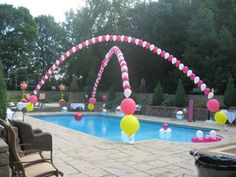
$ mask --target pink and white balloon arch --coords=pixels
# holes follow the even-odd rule
[[[82,49],[93,44],[97,43],[113,41],[120,42],[124,42],[129,43],[145,48],[150,51],[158,55],[159,55],[165,60],[172,63],[177,68],[190,78],[201,90],[208,98],[209,99],[213,98],[214,96],[212,89],[208,88],[204,82],[190,69],[186,66],[179,60],[172,55],[165,51],[152,44],[149,42],[133,37],[122,35],[104,35],[102,36],[94,37],[83,42],[75,46],[74,46],[65,53],[55,62],[41,79],[41,80],[36,87],[34,91],[33,91],[35,95],[37,95],[39,91],[46,81],[59,65],[63,63],[69,56]]]
[[[123,83],[124,95],[127,99],[131,94],[132,92],[131,87],[129,81],[128,69],[127,64],[124,58],[123,54],[120,49],[116,46],[113,46],[105,56],[105,57],[101,63],[100,69],[97,75],[97,76],[92,92],[92,97],[95,97],[97,89],[98,86],[102,77],[103,72],[104,70],[111,58],[114,54],[116,55],[120,66],[121,72],[122,81]]]

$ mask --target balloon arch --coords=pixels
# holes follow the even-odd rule
[[[161,56],[165,60],[172,63],[177,68],[190,78],[201,90],[208,98],[209,99],[213,98],[214,96],[212,89],[208,88],[205,83],[201,80],[200,81],[200,77],[196,75],[193,71],[186,66],[179,60],[172,55],[167,52],[148,42],[138,38],[122,35],[102,35],[104,36],[94,37],[83,42],[75,46],[70,49],[65,53],[55,62],[41,79],[41,80],[38,84],[33,92],[36,96],[37,95],[39,91],[46,81],[58,66],[64,62],[69,56],[82,49],[96,43],[107,42],[111,41],[131,43],[132,44],[145,48],[150,51],[156,54]]]

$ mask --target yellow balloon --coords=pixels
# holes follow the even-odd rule
[[[127,115],[123,117],[120,122],[120,126],[123,132],[128,136],[130,136],[134,134],[138,131],[140,126],[139,121],[135,116],[131,115]]]
[[[214,116],[215,120],[218,124],[224,125],[226,123],[227,119],[227,117],[225,113],[221,111],[217,111],[219,112],[216,112]]]
[[[87,106],[89,111],[93,111],[94,109],[94,104],[88,104],[88,106]]]
[[[26,111],[30,112],[31,111],[34,109],[34,105],[31,103],[27,103],[26,106]]]

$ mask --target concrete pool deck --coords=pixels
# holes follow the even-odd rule
[[[49,132],[53,135],[53,158],[55,166],[60,170],[64,172],[64,177],[113,177],[117,176],[122,177],[144,177],[148,176],[163,177],[196,177],[197,175],[194,158],[189,154],[189,150],[207,148],[231,143],[236,141],[236,127],[234,126],[227,127],[225,131],[225,127],[220,125],[207,123],[203,121],[189,122],[185,120],[178,120],[171,118],[163,118],[139,115],[135,115],[139,119],[171,123],[183,125],[218,129],[217,134],[225,138],[220,142],[208,143],[184,143],[156,140],[151,140],[139,142],[131,145],[129,144],[112,142],[73,130],[54,124],[37,119],[32,118],[33,114],[56,114],[54,113],[48,113],[37,112],[35,113],[25,114],[25,121],[31,124],[35,128],[40,128],[44,131]]]

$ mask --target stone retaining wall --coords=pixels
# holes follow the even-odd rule
[[[0,176],[3,177],[10,177],[10,172],[9,161],[9,157],[8,146],[2,138],[0,138]]]
[[[183,109],[183,108],[174,107],[158,106],[149,106],[143,105],[141,109],[141,114],[153,116],[163,117],[172,118],[176,118],[176,112]],[[193,119],[196,120],[207,120],[208,118],[208,113],[207,109],[203,109],[195,108],[194,111]],[[185,118],[187,118],[187,114],[186,113]]]

